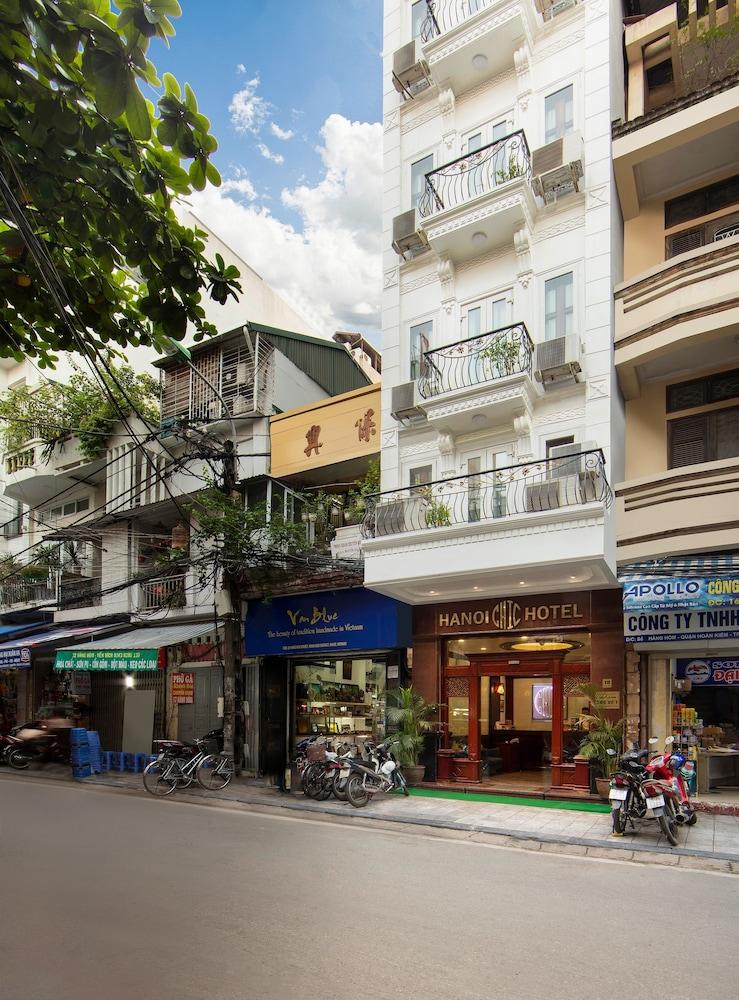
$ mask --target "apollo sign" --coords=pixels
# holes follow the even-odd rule
[[[708,609],[719,607],[739,607],[739,577],[717,578],[698,577],[686,578],[656,578],[644,577],[624,583],[623,602],[625,612],[656,610],[683,610]]]

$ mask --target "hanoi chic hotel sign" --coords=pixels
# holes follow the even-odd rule
[[[459,632],[507,632],[523,628],[527,630],[559,628],[570,626],[582,626],[590,622],[590,593],[568,594],[539,596],[528,598],[505,598],[451,605],[422,606],[416,609],[417,621],[422,631],[440,634],[453,634]]]

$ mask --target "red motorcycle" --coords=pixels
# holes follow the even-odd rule
[[[691,803],[686,779],[692,778],[695,767],[694,762],[690,760],[679,750],[673,751],[674,737],[670,736],[665,741],[665,748],[662,754],[655,756],[646,767],[646,774],[664,782],[671,782],[679,800],[679,808],[677,819],[679,825],[694,825],[697,821],[697,814]]]
[[[647,808],[658,821],[663,834],[672,846],[676,846],[678,842],[676,832],[677,826],[690,821],[683,809],[683,800],[687,801],[693,817],[692,822],[696,821],[695,813],[690,806],[683,776],[679,772],[686,762],[685,757],[681,754],[669,753],[674,737],[668,737],[665,744],[665,751],[651,760],[645,768],[646,774],[642,784]]]

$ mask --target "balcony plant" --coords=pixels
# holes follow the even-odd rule
[[[425,734],[433,730],[437,706],[427,703],[421,694],[411,686],[391,690],[387,696],[387,720],[389,728],[396,730],[392,737],[394,749],[409,785],[414,785],[422,782],[426,767],[418,762],[423,748]]]
[[[507,167],[496,170],[495,175],[497,184],[501,184],[524,175],[524,168],[518,161],[516,154],[512,152],[509,157],[508,163]]]
[[[344,511],[344,518],[347,524],[358,524],[363,520],[367,510],[367,501],[370,496],[380,492],[380,459],[371,459],[368,464],[367,470],[362,478],[357,481],[354,487],[347,495]]]
[[[573,692],[588,698],[590,702],[590,711],[581,714],[579,722],[588,732],[580,746],[578,753],[592,762],[596,770],[596,784],[601,797],[607,800],[609,780],[616,766],[623,741],[624,719],[614,722],[607,718],[604,711],[597,705],[597,697],[600,689],[591,683],[579,685]],[[615,755],[607,753],[610,750],[615,751]]]
[[[483,363],[486,378],[500,377],[513,374],[520,369],[520,360],[521,346],[517,339],[513,340],[499,337],[487,344],[479,353],[479,358]]]

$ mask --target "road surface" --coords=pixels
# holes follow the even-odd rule
[[[329,998],[455,1000],[640,1000],[731,997],[737,984],[733,945],[739,908],[739,884],[735,876],[530,853],[420,835],[355,828],[296,817],[236,811],[0,775],[0,877],[1,883],[0,994],[4,1000],[309,1000]]]

